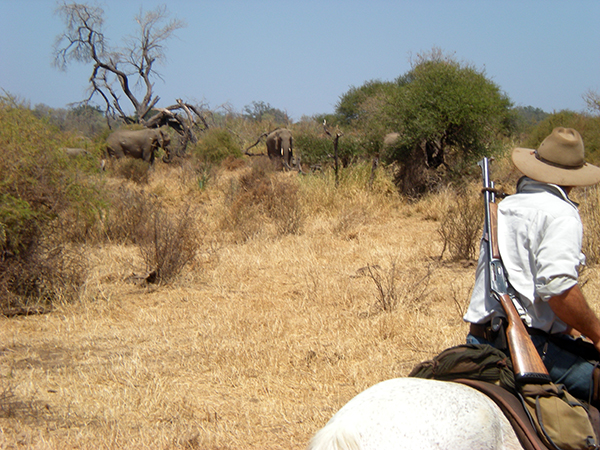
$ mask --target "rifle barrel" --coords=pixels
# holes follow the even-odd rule
[[[497,225],[498,211],[498,206],[495,202],[495,197],[492,191],[493,185],[489,178],[489,166],[487,157],[478,163],[482,169],[485,204],[485,211],[483,241],[486,241],[488,260],[486,266],[486,288],[502,306],[508,319],[508,325],[506,331],[506,335],[516,380],[521,383],[547,383],[551,381],[549,374],[526,329],[508,292],[509,283],[501,260],[498,242],[498,229]]]

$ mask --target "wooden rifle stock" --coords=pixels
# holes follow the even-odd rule
[[[521,383],[546,383],[551,381],[549,374],[522,321],[511,299],[507,293],[498,298],[504,309],[508,319],[508,324],[506,330],[506,335],[507,339],[516,380]]]
[[[495,202],[492,192],[493,186],[489,181],[487,157],[480,164],[483,170],[485,207],[485,224],[484,237],[488,242],[488,261],[487,268],[490,282],[488,288],[491,293],[501,304],[507,317],[508,324],[506,330],[506,335],[516,380],[520,383],[547,383],[551,381],[549,374],[527,331],[513,302],[508,292],[508,282],[500,256],[498,241],[497,226],[498,206]]]

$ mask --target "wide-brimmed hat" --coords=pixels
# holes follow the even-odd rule
[[[512,159],[517,168],[525,175],[535,180],[562,186],[590,186],[600,182],[600,168],[585,162],[584,145],[580,133],[571,128],[557,127],[552,132],[540,145],[537,150],[522,148],[514,148],[512,155]]]

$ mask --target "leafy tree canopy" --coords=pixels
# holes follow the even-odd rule
[[[516,134],[527,134],[550,115],[541,109],[531,106],[519,106],[512,109],[513,115],[513,127]]]
[[[365,130],[374,130],[381,140],[386,132],[398,132],[400,137],[393,149],[388,149],[387,160],[401,162],[397,180],[402,192],[412,195],[417,195],[433,187],[460,170],[464,164],[483,154],[493,153],[499,142],[498,137],[510,133],[514,124],[514,119],[509,98],[481,71],[468,64],[461,62],[437,49],[419,56],[412,62],[412,69],[392,82],[367,82],[362,88],[353,88],[343,96],[336,110],[337,115],[358,125]],[[439,169],[443,165],[446,175],[440,175]]]
[[[83,136],[91,137],[96,136],[105,131],[108,126],[103,110],[96,106],[83,103],[69,108],[52,108],[44,104],[36,104],[32,111],[34,115],[40,118],[45,118],[51,124],[57,127],[62,131],[72,131],[77,132]]]
[[[386,106],[385,114],[391,129],[400,132],[404,150],[410,152],[414,146],[424,142],[435,143],[441,153],[451,147],[464,155],[480,156],[493,148],[498,133],[506,133],[510,132],[511,116],[511,102],[495,83],[487,79],[484,73],[469,65],[463,64],[436,51],[419,58],[410,75],[411,81],[398,89]],[[444,164],[444,159],[440,156],[434,167]]]
[[[336,114],[340,122],[347,125],[365,118],[369,112],[369,100],[384,96],[389,93],[393,92],[396,86],[395,83],[376,80],[370,80],[360,87],[351,87],[349,91],[342,95],[336,106]]]
[[[243,112],[243,116],[255,122],[270,121],[279,124],[288,124],[290,120],[287,113],[271,106],[269,103],[252,101],[251,105],[245,105]]]

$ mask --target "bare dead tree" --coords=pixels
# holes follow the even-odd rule
[[[167,125],[176,131],[181,137],[181,144],[178,157],[184,154],[188,144],[197,141],[196,131],[202,132],[210,128],[201,108],[185,102],[181,99],[176,99],[176,104],[163,108],[152,108],[158,112],[145,122],[144,125],[149,128],[156,128]],[[177,114],[178,111],[183,114]]]
[[[90,93],[85,102],[89,102],[96,95],[100,96],[106,105],[107,114],[129,122],[145,123],[151,110],[158,103],[159,98],[153,91],[153,79],[160,76],[156,71],[154,65],[165,60],[166,41],[173,36],[176,31],[184,27],[185,23],[176,19],[168,19],[169,15],[165,6],[159,6],[155,10],[144,13],[141,9],[135,19],[139,26],[137,34],[126,38],[124,47],[120,49],[111,49],[103,32],[104,12],[102,8],[82,3],[65,3],[57,7],[57,12],[64,20],[66,27],[65,32],[57,37],[54,47],[54,66],[64,71],[71,62],[93,63],[90,79]],[[126,112],[120,100],[123,94],[136,111],[133,120]]]

